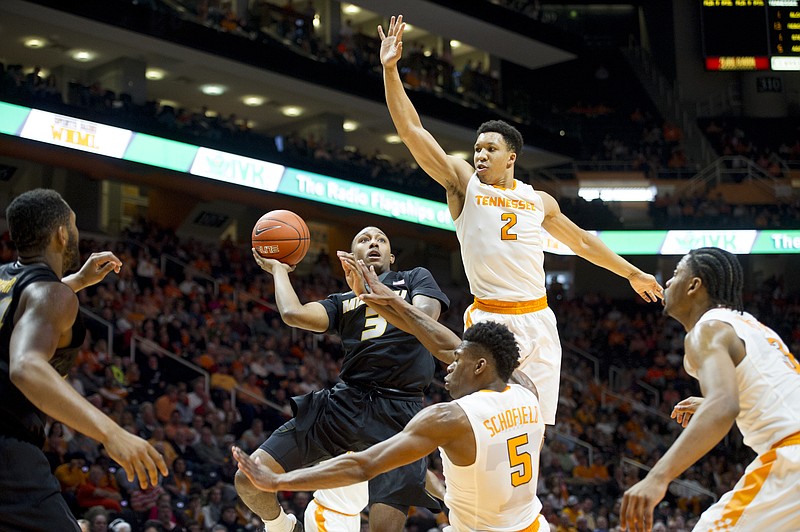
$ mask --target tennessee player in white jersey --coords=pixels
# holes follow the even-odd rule
[[[800,501],[797,496],[800,477],[800,366],[778,335],[751,315],[742,311],[742,270],[735,256],[716,248],[702,248],[692,251],[680,261],[665,293],[665,311],[687,328],[684,365],[688,373],[700,381],[703,398],[689,398],[676,405],[673,415],[686,429],[646,478],[625,492],[621,511],[622,523],[634,530],[649,530],[652,524],[652,509],[664,494],[668,483],[711,449],[726,435],[735,421],[744,438],[744,442],[758,454],[733,489],[703,513],[694,530],[708,532],[765,530],[790,532],[800,529]]]
[[[464,466],[455,465],[444,450],[441,454],[446,482],[445,502],[450,511],[450,522],[454,531],[469,530],[498,530],[517,531],[533,525],[540,531],[544,520],[540,513],[542,505],[535,494],[539,468],[539,451],[544,435],[544,424],[541,418],[537,398],[533,392],[519,385],[511,384],[501,392],[481,390],[455,400],[467,416],[476,440],[476,448],[481,449],[472,465]]]
[[[467,276],[476,301],[465,315],[465,327],[486,319],[504,323],[516,334],[523,360],[523,371],[534,380],[539,390],[545,424],[554,424],[558,391],[561,351],[553,315],[546,307],[541,227],[578,255],[627,279],[635,291],[648,301],[657,301],[663,290],[655,279],[613,252],[598,238],[578,227],[563,214],[554,198],[514,179],[514,165],[523,145],[521,133],[507,123],[497,120],[486,122],[479,127],[474,149],[473,165],[460,158],[448,155],[421,123],[419,116],[405,92],[397,67],[401,55],[404,24],[401,17],[392,17],[387,34],[378,28],[382,41],[380,57],[383,65],[386,101],[393,121],[399,135],[422,169],[445,188],[450,213],[455,222]]]
[[[352,485],[326,489],[321,489],[314,492],[314,497],[307,506],[304,517],[305,532],[359,532],[361,528],[361,512],[369,503],[368,482],[361,482]]]
[[[277,474],[255,461],[236,447],[233,452],[241,470],[255,487],[267,491],[328,488],[364,481],[384,471],[410,463],[439,449],[443,458],[446,488],[445,500],[450,510],[451,531],[456,532],[489,531],[520,532],[549,532],[549,526],[540,513],[541,504],[536,496],[538,477],[538,455],[544,433],[544,425],[533,383],[514,369],[518,366],[519,352],[513,335],[504,325],[493,322],[482,322],[466,330],[463,342],[452,332],[399,297],[359,260],[358,266],[371,289],[370,293],[353,285],[352,268],[343,261],[349,284],[369,306],[394,325],[416,336],[439,360],[450,360],[445,386],[455,400],[424,408],[410,421],[402,432],[361,452],[342,455],[310,468]],[[526,386],[507,383],[512,374]]]
[[[547,305],[545,284],[544,257],[541,229],[545,214],[542,197],[529,185],[514,179],[510,189],[482,183],[474,173],[467,183],[462,211],[455,221],[456,231],[460,242],[470,244],[461,246],[462,259],[475,302],[464,313],[465,329],[478,322],[490,320],[503,323],[514,333],[520,348],[520,368],[530,378],[535,379],[545,423],[552,425],[555,421],[560,377],[561,351],[555,315]]]

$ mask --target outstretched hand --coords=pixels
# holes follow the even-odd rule
[[[104,445],[111,459],[118,463],[125,470],[129,483],[137,477],[141,488],[145,490],[148,486],[157,486],[159,479],[159,473],[164,477],[168,476],[169,471],[163,457],[154,447],[144,440],[120,428]]]
[[[255,487],[263,491],[272,492],[276,491],[277,481],[277,475],[270,469],[266,466],[262,465],[258,457],[252,458],[240,448],[234,446],[232,449],[233,458],[237,461],[239,470],[243,472],[245,475]]]
[[[261,256],[255,249],[251,249],[254,257],[257,263],[262,269],[268,273],[273,274],[276,268],[282,268],[289,272],[293,272],[296,266],[291,266],[274,259],[266,258]]]
[[[657,281],[653,275],[642,272],[637,272],[628,277],[628,279],[633,289],[647,302],[655,302],[659,299],[663,300],[663,288]]]
[[[669,483],[648,476],[624,492],[620,510],[620,529],[635,532],[651,532],[653,524],[653,511],[658,502],[662,500],[665,494]]]
[[[355,294],[357,297],[367,292],[367,288],[365,282],[357,265],[353,254],[345,251],[337,251],[337,256],[340,260],[344,271],[347,284]]]
[[[357,263],[360,273],[363,277],[368,287],[369,291],[359,297],[368,304],[389,305],[391,301],[399,296],[380,281],[375,271],[374,266],[367,266],[363,260],[358,260]]]
[[[122,263],[120,259],[110,251],[105,251],[91,254],[79,271],[63,280],[67,284],[76,292],[87,287],[92,286],[100,282],[112,271],[119,273]]]
[[[677,403],[674,407],[670,417],[676,420],[677,423],[686,428],[690,420],[703,401],[702,397],[691,396]]]
[[[391,67],[396,65],[402,54],[402,37],[405,26],[403,22],[403,16],[391,16],[387,34],[384,34],[382,26],[378,25],[378,33],[381,40],[380,60],[384,67]]]

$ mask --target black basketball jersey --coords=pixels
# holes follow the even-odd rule
[[[340,378],[348,384],[400,390],[410,393],[420,393],[432,380],[435,369],[435,359],[415,337],[393,326],[350,292],[331,295],[321,302],[326,309],[329,317],[329,331],[341,336],[345,353]],[[418,294],[440,300],[443,312],[449,305],[449,301],[427,269],[419,267],[409,271],[387,272],[380,276],[381,281],[409,302]]]
[[[10,380],[9,370],[11,333],[15,324],[14,319],[23,290],[29,285],[36,282],[62,282],[47,264],[40,263],[25,265],[16,262],[0,266],[0,434],[13,437],[41,447],[45,440],[45,415],[29,401]],[[67,375],[85,338],[85,328],[79,312],[72,330],[72,340],[69,346],[57,350],[49,363],[63,376]]]

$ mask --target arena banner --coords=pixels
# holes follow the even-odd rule
[[[449,231],[456,231],[445,203],[309,172],[266,161],[162,138],[77,118],[11,104],[0,101],[0,133],[100,155],[180,172],[263,191],[287,195]],[[617,253],[623,255],[682,255],[692,249],[705,246],[716,246],[737,254],[800,254],[800,230],[721,230],[598,231],[593,233]],[[575,253],[545,232],[542,237],[545,252],[569,256]]]
[[[286,168],[277,191],[284,194],[397,219],[427,226],[454,231],[455,229],[446,204],[401,193],[290,168]]]

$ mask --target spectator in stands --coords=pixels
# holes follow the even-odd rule
[[[122,508],[120,504],[122,497],[119,491],[114,485],[102,484],[106,471],[98,464],[90,465],[86,480],[77,488],[76,495],[77,504],[82,508],[89,508],[95,506],[101,506],[106,509],[111,511],[120,512]]]

